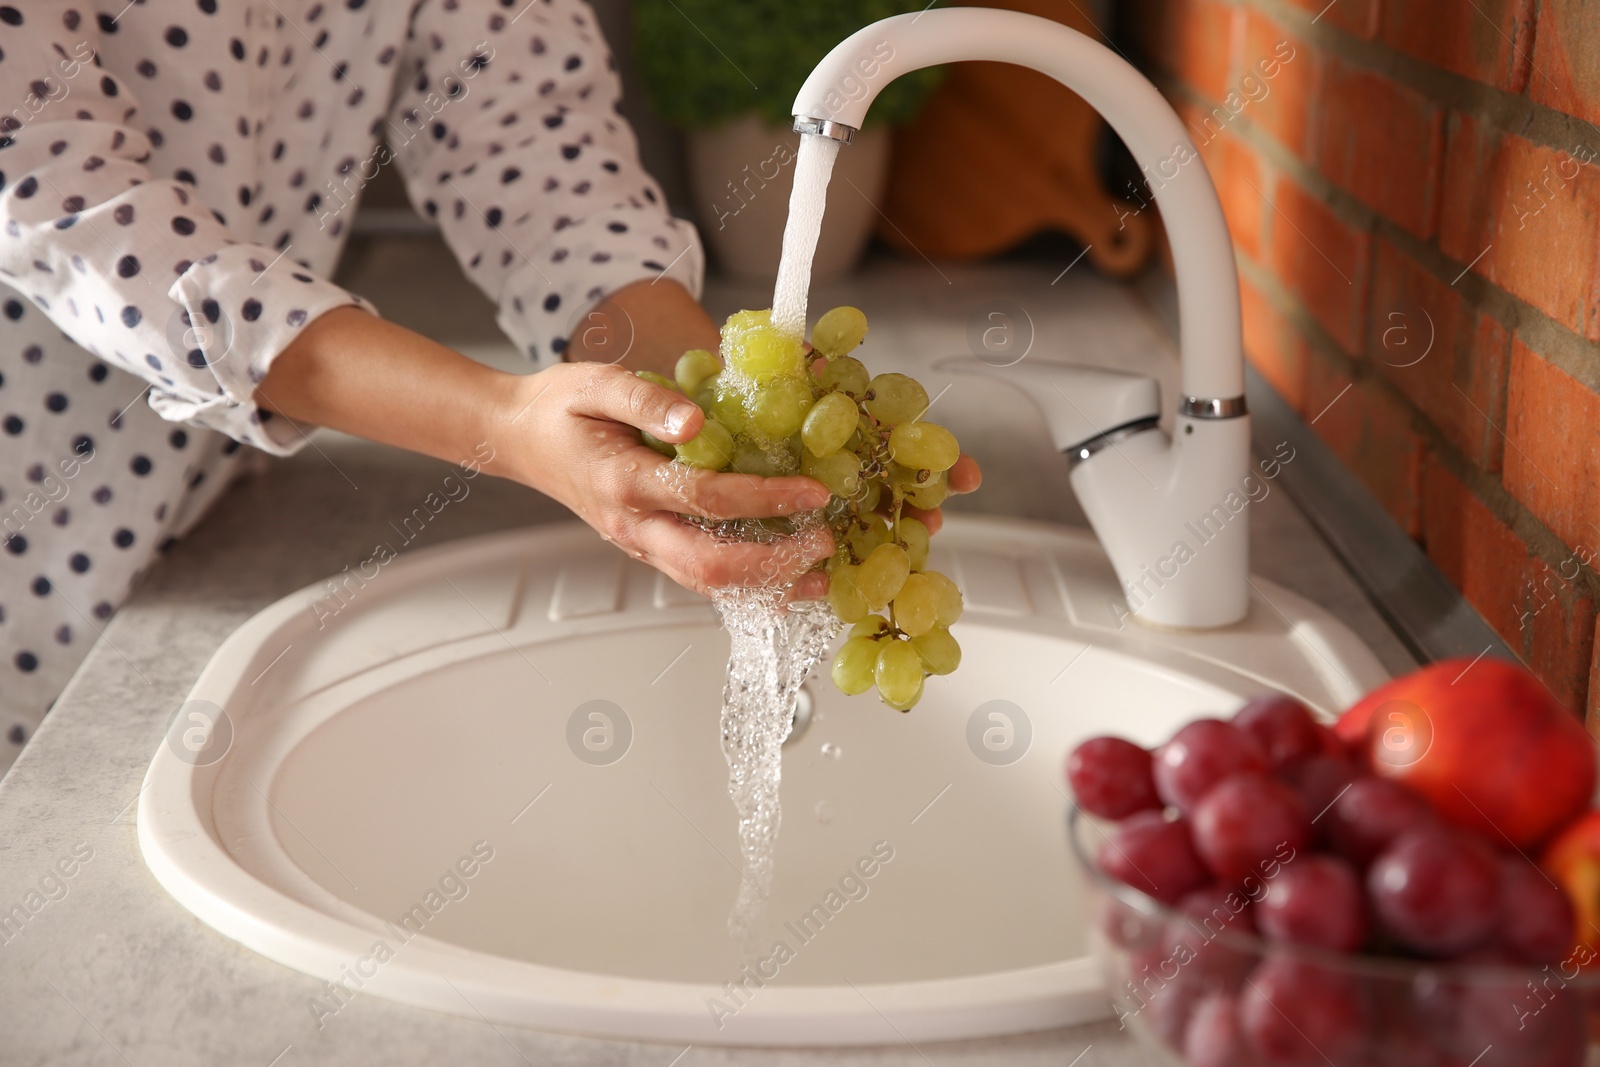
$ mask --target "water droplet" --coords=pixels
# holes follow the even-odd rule
[[[833,760],[839,760],[843,754],[842,748],[838,745],[832,742],[826,742],[822,744],[820,751],[822,755]]]
[[[631,459],[622,465],[623,470],[630,474],[639,469],[639,461],[635,459]]]
[[[814,807],[814,811],[817,822],[822,825],[827,825],[831,824],[833,816],[827,801],[824,799],[818,801]]]

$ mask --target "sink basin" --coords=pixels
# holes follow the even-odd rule
[[[725,927],[740,875],[735,820],[719,743],[719,697],[728,643],[708,605],[574,525],[540,527],[367,562],[265,609],[228,637],[203,673],[149,767],[137,814],[142,855],[162,885],[202,921],[257,952],[316,978],[307,1006],[322,1022],[362,994],[527,1028],[696,1044],[837,1045],[964,1038],[1053,1028],[1110,1014],[1086,949],[1085,890],[1068,862],[1060,761],[1079,739],[1110,730],[1152,743],[1195,714],[1227,712],[1266,687],[1289,692],[1330,713],[1386,677],[1376,658],[1320,608],[1258,577],[1248,619],[1223,631],[1172,633],[1118,621],[1121,596],[1105,555],[1087,531],[1013,521],[950,516],[931,564],[956,578],[967,598],[960,671],[931,681],[921,705],[904,716],[867,697],[846,698],[818,677],[785,752],[782,827],[761,955],[746,958]]]

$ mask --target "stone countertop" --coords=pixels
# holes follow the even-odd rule
[[[622,1043],[516,1030],[362,997],[320,1029],[307,1003],[322,983],[247,951],[203,925],[162,891],[140,858],[133,813],[143,774],[174,713],[219,643],[249,616],[285,594],[365,557],[391,521],[436,487],[447,465],[325,433],[312,448],[236,485],[203,524],[165,558],[116,617],[0,787],[0,910],[9,911],[35,889],[46,901],[12,937],[0,932],[0,1064],[294,1067],[307,1064],[569,1064],[686,1067],[734,1063],[796,1067],[807,1064],[1129,1067],[1154,1061],[1109,1023],[1005,1039],[929,1045],[819,1051],[731,1049]],[[966,323],[998,300],[1024,306],[1042,345],[1063,350],[1063,358],[1140,363],[1170,378],[1173,349],[1154,318],[1130,293],[1079,270],[1053,286],[1051,265],[952,270],[919,263],[880,263],[853,280],[818,285],[816,310],[846,298],[869,311],[880,342],[867,352],[876,365],[912,369],[929,357],[963,351]],[[1040,421],[1025,404],[959,403],[956,389],[940,414],[986,466],[987,485],[962,508],[1082,524]],[[376,298],[392,315],[483,358],[503,363],[511,353],[493,336],[489,306],[441,263],[438,244],[422,238],[354,252],[342,281]],[[1273,492],[1249,510],[1257,572],[1322,604],[1366,639],[1393,672],[1412,660],[1284,493]],[[485,480],[428,526],[424,536],[434,542],[568,518],[564,509],[519,486]],[[706,297],[713,310],[766,302],[761,293],[719,284]],[[407,298],[425,278],[427,299]]]

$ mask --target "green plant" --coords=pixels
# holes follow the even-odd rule
[[[772,124],[789,124],[793,99],[807,75],[836,43],[863,26],[889,16],[924,8],[920,0],[636,0],[634,7],[634,51],[646,89],[657,112],[682,127],[706,127],[753,112]],[[937,70],[920,70],[898,78],[883,89],[870,110],[868,122],[898,123],[912,118],[940,76]]]

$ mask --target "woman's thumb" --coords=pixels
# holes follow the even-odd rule
[[[580,407],[581,413],[625,423],[670,443],[680,443],[696,436],[703,425],[704,415],[695,403],[676,390],[638,376],[623,367],[596,367],[596,378]]]

